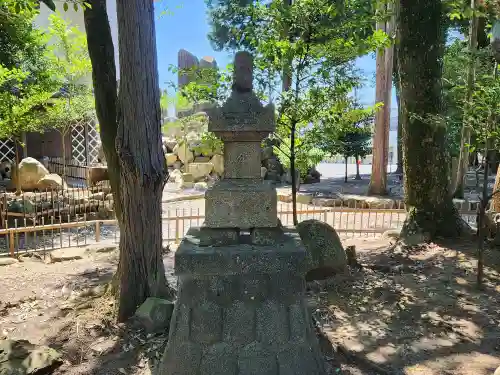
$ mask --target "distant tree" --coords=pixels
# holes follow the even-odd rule
[[[326,117],[315,125],[314,129],[315,137],[320,148],[326,153],[332,155],[343,155],[345,162],[345,182],[347,182],[347,163],[349,157],[355,157],[357,162],[359,158],[363,158],[371,152],[370,142],[372,134],[372,125],[375,111],[379,109],[381,105],[377,105],[373,107],[363,108],[353,99],[346,97],[342,100],[340,100],[332,106]],[[359,172],[359,165],[356,163],[357,172],[356,179],[361,179]]]
[[[54,55],[55,69],[58,74],[61,90],[58,96],[52,99],[50,110],[46,112],[45,120],[46,126],[57,129],[61,135],[63,160],[63,177],[66,177],[66,136],[71,130],[73,126],[81,122],[89,121],[93,118],[94,110],[94,99],[91,88],[84,80],[89,79],[92,71],[90,59],[88,53],[86,35],[63,19],[59,13],[49,15],[48,34],[51,38],[52,43],[51,48]]]

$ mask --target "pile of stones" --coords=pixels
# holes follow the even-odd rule
[[[224,151],[221,143],[213,141],[208,132],[208,117],[206,112],[198,112],[182,119],[181,126],[166,127],[164,136],[162,140],[166,161],[170,175],[169,182],[177,184],[179,188],[201,188],[209,186],[224,174]],[[274,153],[273,148],[276,141],[271,139],[265,139],[261,154],[261,177],[267,180],[279,182],[286,182],[286,173],[280,161]]]

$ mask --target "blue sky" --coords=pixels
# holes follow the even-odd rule
[[[167,70],[170,64],[177,65],[177,53],[182,47],[198,57],[207,56],[212,56],[216,59],[219,66],[225,66],[231,61],[231,57],[225,52],[217,52],[212,49],[207,37],[209,26],[206,13],[205,0],[163,0],[157,3],[158,15],[167,3],[173,14],[159,17],[156,22],[156,31],[160,84],[162,88],[167,88],[169,80],[176,82],[176,76]],[[357,65],[364,73],[367,78],[367,85],[357,92],[360,102],[365,105],[373,105],[375,98],[374,78],[375,68],[375,62],[373,56],[365,56],[357,60]],[[397,116],[396,101],[395,94],[393,89],[392,110],[391,117]]]

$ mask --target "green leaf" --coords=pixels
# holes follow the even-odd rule
[[[89,9],[92,9],[92,5],[90,3],[86,2],[83,3],[84,7],[85,7]]]
[[[73,7],[76,13],[77,11],[78,13],[78,8],[79,8],[77,3],[73,3]]]
[[[67,2],[66,1],[63,5],[63,9],[66,13],[68,11],[69,7]]]

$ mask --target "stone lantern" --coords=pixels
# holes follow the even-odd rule
[[[175,254],[175,272],[179,279],[178,295],[171,322],[169,340],[157,375],[326,375],[325,365],[305,299],[305,279],[306,253],[299,236],[294,228],[283,228],[277,218],[277,195],[273,183],[263,180],[260,173],[261,141],[275,129],[275,115],[273,106],[263,106],[252,89],[253,63],[251,55],[245,52],[236,53],[232,93],[223,106],[209,111],[209,129],[224,141],[224,177],[206,192],[206,216],[204,224],[198,228],[190,228]]]

